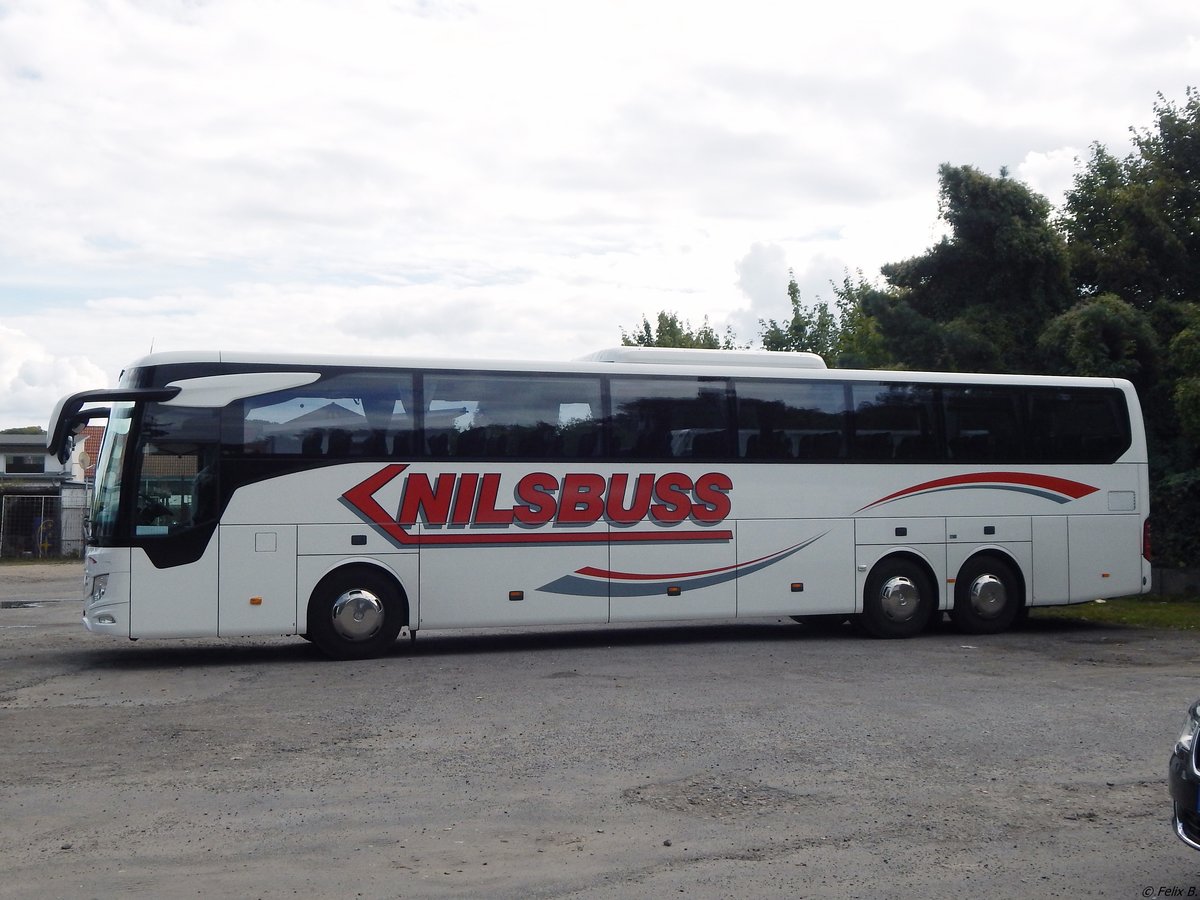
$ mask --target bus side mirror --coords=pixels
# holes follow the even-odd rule
[[[110,412],[108,408],[93,409],[75,413],[67,418],[61,431],[53,436],[56,441],[56,446],[51,446],[47,449],[55,456],[59,463],[66,464],[69,460],[74,447],[75,439],[86,427],[89,421],[94,418],[107,418]]]

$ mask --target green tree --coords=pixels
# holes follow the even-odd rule
[[[1177,374],[1172,387],[1172,398],[1182,434],[1193,447],[1200,445],[1200,312],[1193,314],[1191,323],[1179,331],[1170,342],[1168,357],[1171,368]]]
[[[702,349],[735,349],[737,345],[731,328],[727,327],[722,336],[710,325],[707,316],[700,327],[693,329],[690,322],[682,321],[676,312],[659,311],[654,328],[644,315],[641,325],[630,333],[621,328],[621,341],[623,346],[668,347]]]
[[[774,319],[760,320],[760,339],[763,349],[778,351],[804,351],[818,353],[830,367],[868,368],[889,366],[892,362],[872,317],[866,312],[865,304],[881,293],[869,284],[859,271],[855,280],[847,273],[841,285],[831,284],[836,300],[832,311],[826,301],[819,299],[810,307],[803,303],[797,282],[789,269],[788,295],[792,313],[790,318],[782,323]]]
[[[1138,207],[1146,221],[1134,222],[1144,228],[1138,242],[1144,256],[1151,260],[1155,277],[1145,293],[1171,300],[1194,302],[1200,299],[1200,91],[1188,87],[1183,109],[1169,102],[1160,94],[1154,108],[1155,127],[1135,133],[1134,142],[1139,154],[1131,159],[1129,170],[1133,196],[1142,201]]]
[[[1156,334],[1147,316],[1114,294],[1105,294],[1084,301],[1049,322],[1038,339],[1038,346],[1050,371],[1061,374],[1125,378],[1146,389],[1150,388],[1159,375],[1159,346]]]
[[[45,434],[45,430],[40,426],[32,425],[30,426],[16,427],[0,430],[0,434],[18,434],[22,435],[37,434]]]
[[[1134,133],[1135,152],[1118,161],[1103,145],[1093,144],[1091,156],[1067,193],[1059,225],[1066,238],[1072,275],[1082,294],[1113,293],[1140,308],[1154,310],[1161,337],[1181,326],[1168,304],[1200,301],[1200,91],[1189,88],[1182,109],[1159,96],[1154,108],[1155,126]]]
[[[1092,144],[1090,158],[1082,171],[1074,175],[1073,188],[1065,193],[1063,212],[1057,222],[1066,237],[1071,275],[1079,293],[1085,296],[1107,293],[1136,301],[1140,294],[1139,286],[1149,282],[1149,261],[1137,248],[1126,218],[1132,214],[1127,164],[1115,158],[1101,144]]]
[[[988,176],[971,166],[940,166],[940,215],[952,232],[921,256],[881,267],[892,290],[874,299],[865,310],[877,319],[879,330],[901,363],[911,368],[990,371],[1034,371],[1037,367],[1037,352],[1032,339],[1044,322],[1068,308],[1074,300],[1065,244],[1052,225],[1048,201],[1002,171],[999,177]]]
[[[840,323],[825,301],[819,300],[810,308],[803,303],[798,284],[791,269],[787,290],[792,312],[791,318],[781,324],[774,319],[760,320],[760,338],[763,349],[774,351],[809,352],[816,353],[828,361],[835,353]]]
[[[847,272],[841,284],[832,285],[838,315],[839,325],[836,353],[832,364],[843,368],[895,368],[897,363],[879,329],[877,321],[868,311],[872,304],[881,302],[888,295],[869,283],[859,269],[854,278]]]
[[[1090,347],[1081,321],[1075,322],[1076,347],[1062,352],[1073,357],[1074,371],[1086,371],[1085,363],[1113,366],[1138,384],[1150,447],[1152,498],[1158,559],[1169,564],[1200,564],[1200,543],[1193,524],[1200,515],[1200,273],[1200,91],[1189,87],[1182,107],[1158,97],[1151,128],[1133,131],[1133,151],[1121,160],[1097,143],[1068,191],[1058,225],[1066,239],[1072,276],[1081,297],[1105,300],[1111,313],[1118,297],[1125,305],[1119,326],[1105,313],[1094,320]],[[1146,324],[1153,328],[1156,346],[1167,351],[1155,355],[1156,365],[1147,360]],[[1053,345],[1057,320],[1041,338],[1044,350]],[[1130,308],[1142,317],[1134,328]],[[1101,318],[1107,324],[1097,333],[1093,330]]]

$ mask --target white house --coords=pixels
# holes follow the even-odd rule
[[[42,434],[0,434],[0,557],[39,557],[79,554],[83,546],[83,523],[86,500],[87,452],[94,454],[99,440],[78,440],[71,457],[65,464],[46,451],[46,436]]]

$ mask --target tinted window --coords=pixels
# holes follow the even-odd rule
[[[138,479],[133,512],[134,535],[155,536],[169,534],[214,520],[219,513],[218,466],[219,411],[215,409],[148,404],[143,412],[137,446]]]
[[[1025,458],[1021,406],[1025,394],[1023,390],[1005,387],[977,386],[949,386],[942,388],[947,454],[951,460],[969,462],[982,461],[1021,460]]]
[[[939,385],[892,382],[790,381],[760,378],[652,377],[434,371],[425,373],[333,371],[314,384],[233,403],[225,412],[224,439],[228,458],[242,460],[227,487],[289,467],[346,459],[440,457],[543,460],[604,458],[848,462],[1057,463],[1111,463],[1129,448],[1131,436],[1124,394],[1104,387],[1036,388],[1013,385]]]
[[[42,455],[12,455],[6,457],[5,470],[8,474],[39,474],[44,473],[46,456]]]
[[[401,373],[355,373],[328,376],[311,385],[247,399],[240,404],[241,420],[233,429],[233,449],[247,456],[285,456],[311,458],[401,457],[412,455],[414,434],[412,376]]]
[[[599,378],[513,374],[469,373],[432,373],[424,377],[424,449],[429,456],[513,459],[571,459],[590,458],[601,453],[601,391]]]
[[[1127,450],[1131,442],[1128,415],[1123,393],[1116,390],[1080,388],[1035,390],[1029,392],[1030,441],[1035,459],[1048,462],[1112,463]]]
[[[846,456],[845,386],[837,382],[738,381],[736,385],[738,437],[738,454],[741,458],[775,460],[792,459],[816,461],[841,459]]]
[[[935,430],[937,422],[933,388],[927,385],[864,383],[855,383],[851,385],[853,418],[852,456],[857,459],[921,461],[941,458],[941,447]]]
[[[720,379],[683,378],[613,378],[611,382],[612,428],[615,455],[622,458],[649,459],[689,458],[694,459],[723,459],[732,456],[728,425],[728,393],[726,380]]]

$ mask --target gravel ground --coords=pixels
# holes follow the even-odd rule
[[[172,896],[551,897],[609,898],[679,894],[695,897],[1134,897],[1200,895],[1200,858],[1171,835],[1164,768],[1187,704],[1200,694],[1195,635],[1038,621],[1022,632],[969,640],[946,629],[912,641],[875,642],[848,628],[813,629],[774,619],[737,623],[423,634],[382,660],[328,663],[300,639],[131,643],[89,636],[79,627],[78,567],[4,566],[0,568],[0,733],[6,758],[0,781],[0,898]]]
[[[51,563],[10,562],[0,565],[0,602],[57,599],[82,600],[83,563],[79,561],[58,561]]]

